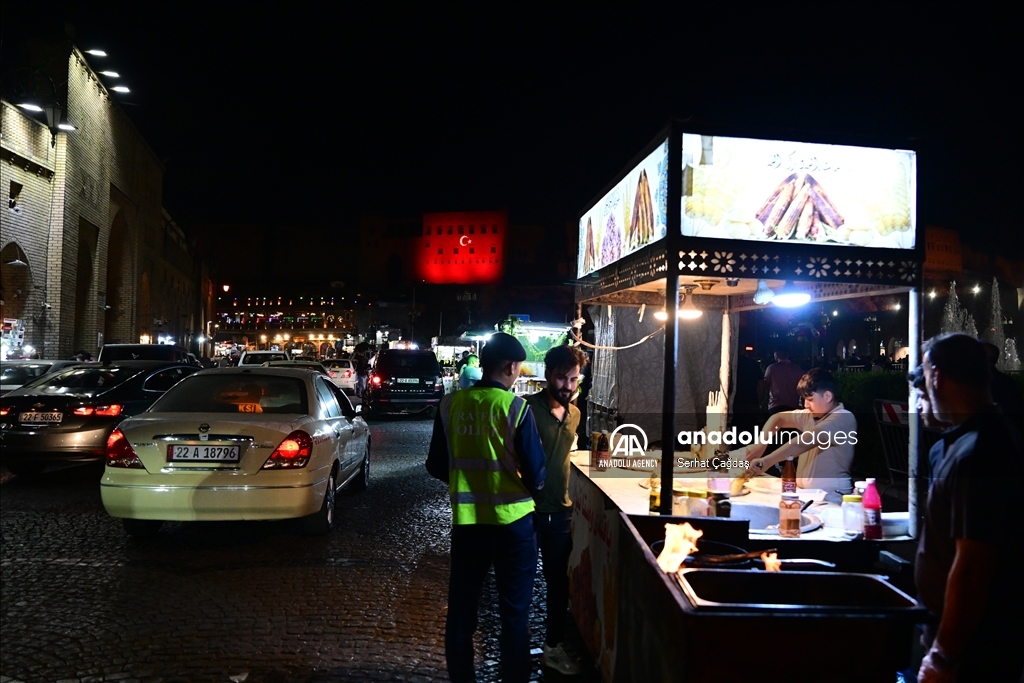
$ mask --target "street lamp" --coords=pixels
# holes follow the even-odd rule
[[[229,292],[230,288],[230,285],[226,284],[225,283],[222,287],[222,288],[225,293]]]

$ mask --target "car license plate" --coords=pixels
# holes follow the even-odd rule
[[[63,416],[63,412],[22,412],[19,417],[19,421],[23,423],[58,423],[62,422]]]
[[[168,461],[203,462],[238,462],[240,455],[240,446],[186,445],[169,445],[168,450]]]
[[[418,378],[398,378],[397,381],[399,383],[403,383],[418,384],[419,382]]]

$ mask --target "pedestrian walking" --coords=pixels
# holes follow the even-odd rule
[[[459,373],[458,378],[458,387],[461,389],[469,388],[482,378],[482,370],[480,369],[479,358],[475,355],[471,354],[466,359],[466,361]]]
[[[537,551],[534,524],[535,497],[543,490],[545,478],[544,455],[535,420],[525,400],[509,392],[527,355],[520,342],[509,334],[495,333],[481,352],[483,379],[470,388],[443,396],[438,412],[426,464],[428,474],[448,483],[452,508],[451,563],[445,643],[448,672],[452,683],[475,681],[473,638],[481,589],[490,568],[494,567],[501,621],[500,646],[502,679],[507,683],[525,683],[530,676],[529,615],[537,561]]]
[[[929,452],[931,478],[924,524],[915,562],[915,577],[921,599],[933,617],[921,640],[927,649],[918,674],[918,682],[976,681],[1018,683],[1024,671],[1024,619],[1024,583],[1020,582],[1019,551],[1024,542],[1024,499],[1007,484],[1019,481],[1024,457],[1020,436],[992,400],[988,362],[982,343],[964,334],[947,334],[928,341],[924,348],[923,369],[931,410],[938,421],[949,426]]]
[[[536,525],[537,537],[547,589],[547,612],[545,642],[543,646],[542,663],[564,675],[580,674],[580,663],[565,650],[569,596],[568,566],[572,545],[571,527],[572,505],[568,490],[570,471],[569,455],[576,440],[576,433],[581,417],[579,409],[570,402],[577,391],[582,369],[587,365],[587,357],[578,347],[558,346],[548,351],[544,358],[546,389],[528,397],[527,402],[535,418],[544,450],[546,476],[543,490],[537,502]]]
[[[355,386],[356,395],[361,398],[364,394],[367,387],[368,378],[370,367],[369,360],[365,352],[359,350],[353,358],[356,372],[356,388]]]
[[[759,400],[763,399],[764,393],[768,391],[768,412],[770,416],[779,412],[796,410],[799,406],[800,397],[797,391],[797,385],[804,374],[803,370],[797,365],[790,361],[788,353],[783,350],[779,350],[774,353],[775,362],[766,368],[763,381],[759,387]]]

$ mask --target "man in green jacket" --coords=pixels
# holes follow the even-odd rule
[[[564,649],[567,611],[569,603],[568,565],[572,544],[571,530],[572,502],[567,494],[570,469],[569,454],[574,444],[580,419],[580,410],[570,402],[576,393],[582,369],[587,364],[587,357],[577,346],[559,346],[549,350],[544,359],[547,385],[544,390],[528,397],[527,402],[534,416],[544,449],[546,477],[543,491],[538,499],[535,525],[547,588],[547,614],[545,643],[541,663],[567,676],[580,673],[579,664]]]

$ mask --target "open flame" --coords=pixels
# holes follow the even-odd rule
[[[673,573],[677,571],[687,556],[697,551],[696,541],[703,535],[703,531],[695,529],[688,523],[680,524],[665,524],[666,533],[664,548],[656,560],[665,573]]]
[[[781,563],[777,558],[777,553],[762,553],[760,557],[764,564],[766,572],[777,572],[781,571]]]

